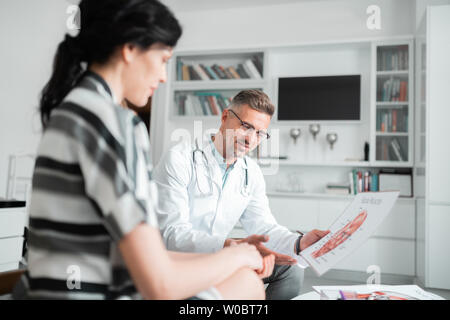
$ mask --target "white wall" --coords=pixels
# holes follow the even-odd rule
[[[57,44],[61,41],[66,30],[65,23],[67,18],[66,9],[70,2],[58,0],[42,0],[38,1],[20,0],[0,1],[0,37],[1,41],[0,56],[0,99],[1,103],[0,112],[0,197],[3,197],[6,191],[6,180],[9,154],[21,151],[32,152],[36,150],[40,135],[39,115],[37,111],[39,93],[50,75],[52,60]]]
[[[186,49],[242,47],[260,47],[292,44],[302,42],[333,41],[351,38],[381,37],[398,35],[411,34],[414,26],[415,10],[415,0],[318,0],[316,1],[297,1],[296,3],[280,4],[273,0],[274,5],[266,5],[213,10],[183,11],[178,12],[175,3],[173,8],[184,29],[183,36],[178,46],[179,49]],[[381,12],[381,30],[369,30],[366,26],[367,15],[366,8],[373,4],[379,5]]]
[[[416,4],[415,23],[416,29],[418,29],[422,20],[423,19],[426,12],[426,7],[429,6],[441,5],[450,4],[450,0],[415,0]]]
[[[357,45],[347,44],[329,46],[325,45],[283,50],[273,50],[269,58],[271,85],[276,85],[278,77],[288,77],[333,75],[356,74],[361,75],[361,121],[344,123],[340,121],[328,123],[321,122],[321,131],[314,141],[308,130],[310,122],[287,121],[280,121],[272,120],[272,128],[280,128],[280,154],[297,161],[314,162],[343,161],[347,158],[362,160],[364,156],[363,148],[366,141],[370,143],[370,69],[371,65],[370,54],[370,44],[366,43]],[[329,145],[326,141],[326,135],[329,131],[338,133],[338,140],[331,151]],[[301,128],[302,134],[295,145],[288,132],[293,126]],[[276,106],[278,101],[276,88],[269,93]]]

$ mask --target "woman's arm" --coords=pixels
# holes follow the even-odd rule
[[[147,299],[181,299],[190,297],[197,293],[223,281],[239,269],[243,267],[249,267],[253,269],[262,269],[262,258],[255,247],[247,244],[230,247],[213,254],[198,254],[191,258],[188,254],[168,252],[165,248],[158,229],[142,223],[120,240],[119,248],[130,273],[139,292]]]
[[[183,260],[189,260],[195,258],[204,257],[208,255],[208,253],[194,253],[170,251],[167,251],[168,255],[174,260],[182,261]]]

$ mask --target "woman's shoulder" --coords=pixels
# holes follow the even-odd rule
[[[128,126],[136,126],[140,123],[140,119],[131,111],[123,108],[114,103],[111,97],[106,96],[102,93],[85,86],[78,85],[69,92],[58,107],[54,109],[50,118],[49,128],[51,125],[53,118],[62,118],[69,119],[71,124],[74,126],[87,128],[91,131],[99,131],[100,133],[112,136],[117,141],[121,142],[124,131]]]

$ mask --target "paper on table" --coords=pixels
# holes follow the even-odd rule
[[[400,285],[396,286],[388,285],[353,285],[351,286],[313,286],[313,289],[318,293],[325,292],[329,299],[336,299],[340,296],[339,291],[352,291],[358,294],[370,294],[376,292],[385,294],[404,298],[408,300],[414,299],[421,300],[444,300],[444,298],[434,294],[426,291],[422,289],[416,285]]]
[[[320,276],[336,265],[341,260],[359,247],[374,233],[376,229],[384,219],[390,212],[399,194],[398,190],[388,192],[369,192],[359,193],[345,210],[331,226],[329,234],[311,246],[303,250],[300,254],[318,275]]]

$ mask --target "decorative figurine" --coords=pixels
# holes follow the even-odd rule
[[[326,138],[328,142],[330,145],[331,150],[333,150],[333,146],[336,141],[337,141],[338,137],[337,133],[328,133],[326,136]]]
[[[318,124],[312,124],[309,126],[309,130],[310,132],[313,136],[314,140],[316,140],[316,137],[317,135],[320,131],[320,125]]]
[[[300,128],[292,128],[290,131],[290,135],[294,140],[294,144],[296,144],[297,138],[299,138],[301,134],[301,132]]]

